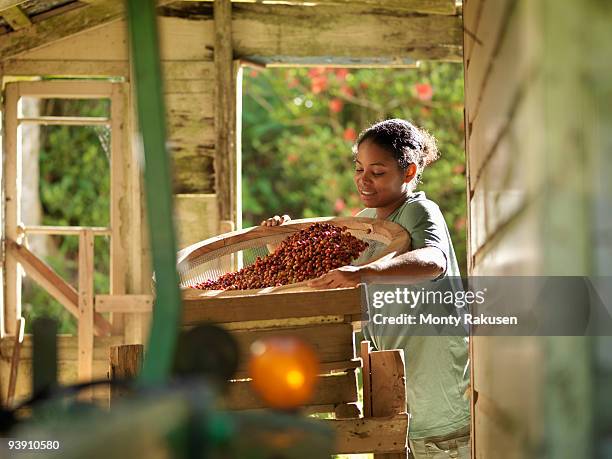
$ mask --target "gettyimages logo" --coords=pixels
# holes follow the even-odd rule
[[[364,320],[366,326],[379,335],[446,335],[455,336],[480,335],[551,336],[612,336],[612,278],[562,277],[475,277],[465,279],[453,278],[408,285],[368,284],[364,290]]]

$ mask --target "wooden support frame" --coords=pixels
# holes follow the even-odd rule
[[[412,12],[426,14],[435,14],[452,15],[457,14],[456,4],[455,0],[429,0],[425,1],[421,0],[316,0],[317,5],[321,5],[325,6],[334,5],[349,7],[356,5],[361,6],[367,6]],[[314,3],[307,0],[285,0],[277,2],[281,4],[302,5],[310,3]],[[251,3],[253,0],[233,0],[233,3]],[[212,1],[213,0],[186,0],[196,2]]]
[[[221,225],[231,222],[235,225],[237,217],[236,200],[236,130],[236,79],[233,55],[232,34],[232,8],[230,0],[214,0],[214,44],[215,92],[214,118],[215,124],[215,191],[217,198],[219,220]]]
[[[3,248],[4,258],[4,300],[2,306],[2,327],[0,327],[0,335],[16,333],[15,325],[21,316],[21,278],[16,258],[7,255],[7,240],[17,241],[18,237],[18,217],[20,213],[21,191],[21,150],[18,146],[20,142],[17,121],[17,110],[19,98],[19,87],[15,85],[7,85],[5,92],[4,117],[4,159],[5,157],[3,184],[4,198],[3,202],[4,206]]]
[[[127,97],[124,84],[107,81],[59,81],[25,81],[7,84],[5,108],[5,147],[6,161],[4,182],[5,194],[5,238],[6,242],[5,277],[6,288],[2,321],[7,333],[14,334],[13,325],[16,318],[21,316],[20,305],[20,293],[21,289],[18,262],[28,268],[30,274],[65,306],[70,312],[79,318],[78,293],[25,248],[14,242],[24,234],[81,234],[84,229],[93,234],[111,234],[111,293],[125,294],[126,290],[126,266],[124,255],[129,249],[126,245],[131,228],[128,202],[126,198],[130,185],[127,176],[130,165],[125,151]],[[110,228],[54,227],[20,227],[20,156],[19,123],[30,120],[19,116],[18,102],[21,96],[44,98],[82,98],[111,99],[111,115],[109,121],[112,133],[111,142],[111,215]],[[95,329],[98,334],[109,333],[109,323],[98,313],[94,313]],[[142,331],[141,316],[137,315],[135,328]],[[90,124],[86,118],[81,118],[76,124]],[[75,124],[75,119],[71,118],[60,124]],[[91,302],[93,314],[93,296]]]
[[[78,296],[78,379],[81,381],[91,380],[93,375],[93,358],[94,336],[93,330],[94,320],[94,282],[93,278],[94,270],[94,236],[92,230],[84,229],[79,236]]]
[[[7,261],[11,259],[20,264],[28,275],[66,308],[75,317],[79,318],[78,301],[78,292],[69,284],[64,280],[49,266],[33,254],[25,247],[10,240],[6,241],[6,249]],[[95,314],[94,317],[96,334],[102,336],[110,333],[110,324],[99,314]]]

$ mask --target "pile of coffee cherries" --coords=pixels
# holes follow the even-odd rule
[[[227,273],[214,280],[208,280],[192,287],[204,290],[235,290],[256,289],[268,287],[286,285],[316,278],[332,270],[348,264],[357,257],[367,248],[368,244],[352,235],[347,231],[347,227],[340,227],[326,223],[315,223],[307,228],[299,231],[285,239],[276,249],[273,253],[263,258],[257,257],[255,263],[236,272]]]

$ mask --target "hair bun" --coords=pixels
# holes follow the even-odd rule
[[[421,150],[421,159],[423,162],[423,167],[425,167],[437,160],[439,157],[439,151],[437,145],[436,139],[429,132],[422,128],[417,128],[422,136],[423,142]]]

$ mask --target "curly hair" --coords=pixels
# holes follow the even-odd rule
[[[353,148],[353,159],[356,160],[358,148],[364,141],[370,141],[392,154],[400,169],[405,171],[411,163],[417,165],[417,179],[415,185],[419,183],[424,168],[439,158],[439,153],[435,138],[425,130],[414,125],[408,121],[400,119],[388,119],[374,124],[361,132]]]

